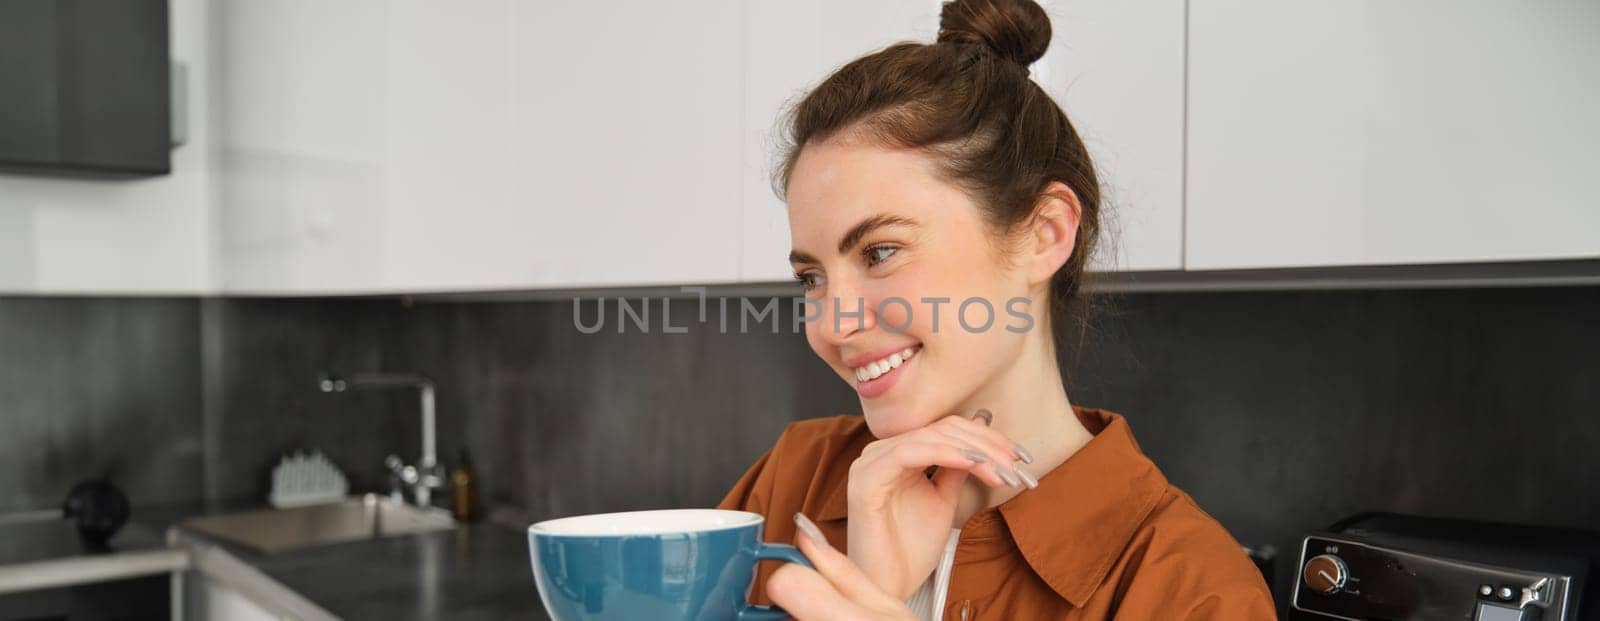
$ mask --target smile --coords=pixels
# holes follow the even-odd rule
[[[851,369],[859,382],[867,382],[878,378],[899,367],[914,356],[920,348],[915,346],[905,348],[881,358]]]

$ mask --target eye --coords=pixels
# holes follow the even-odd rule
[[[864,250],[864,254],[866,257],[869,265],[876,265],[887,259],[895,253],[898,249],[897,247],[884,245],[870,247]]]
[[[810,291],[821,285],[825,280],[821,274],[811,271],[795,274],[794,279],[801,284],[802,289],[806,291]]]

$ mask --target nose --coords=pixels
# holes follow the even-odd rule
[[[836,279],[829,283],[829,294],[816,301],[822,307],[817,314],[820,325],[819,330],[824,339],[835,345],[842,344],[857,335],[874,329],[877,325],[877,319],[873,302],[865,299],[859,284],[852,280]]]

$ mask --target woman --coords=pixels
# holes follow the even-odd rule
[[[1142,455],[1125,421],[1115,413],[1070,404],[1057,361],[1058,340],[1077,317],[1077,294],[1099,227],[1099,191],[1091,160],[1065,115],[1026,73],[1051,40],[1048,17],[1029,0],[961,0],[944,5],[936,44],[901,43],[849,63],[816,87],[791,113],[787,154],[779,172],[792,232],[791,264],[814,306],[806,325],[807,340],[817,355],[858,391],[864,415],[794,422],[719,505],[765,514],[769,540],[795,540],[818,567],[763,564],[752,597],[780,605],[799,619],[1271,619],[1274,615],[1270,592],[1235,540]]]

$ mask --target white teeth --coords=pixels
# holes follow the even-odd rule
[[[909,347],[891,354],[885,358],[871,362],[854,370],[855,375],[858,381],[868,381],[881,376],[892,369],[897,368],[912,357],[916,350]]]

